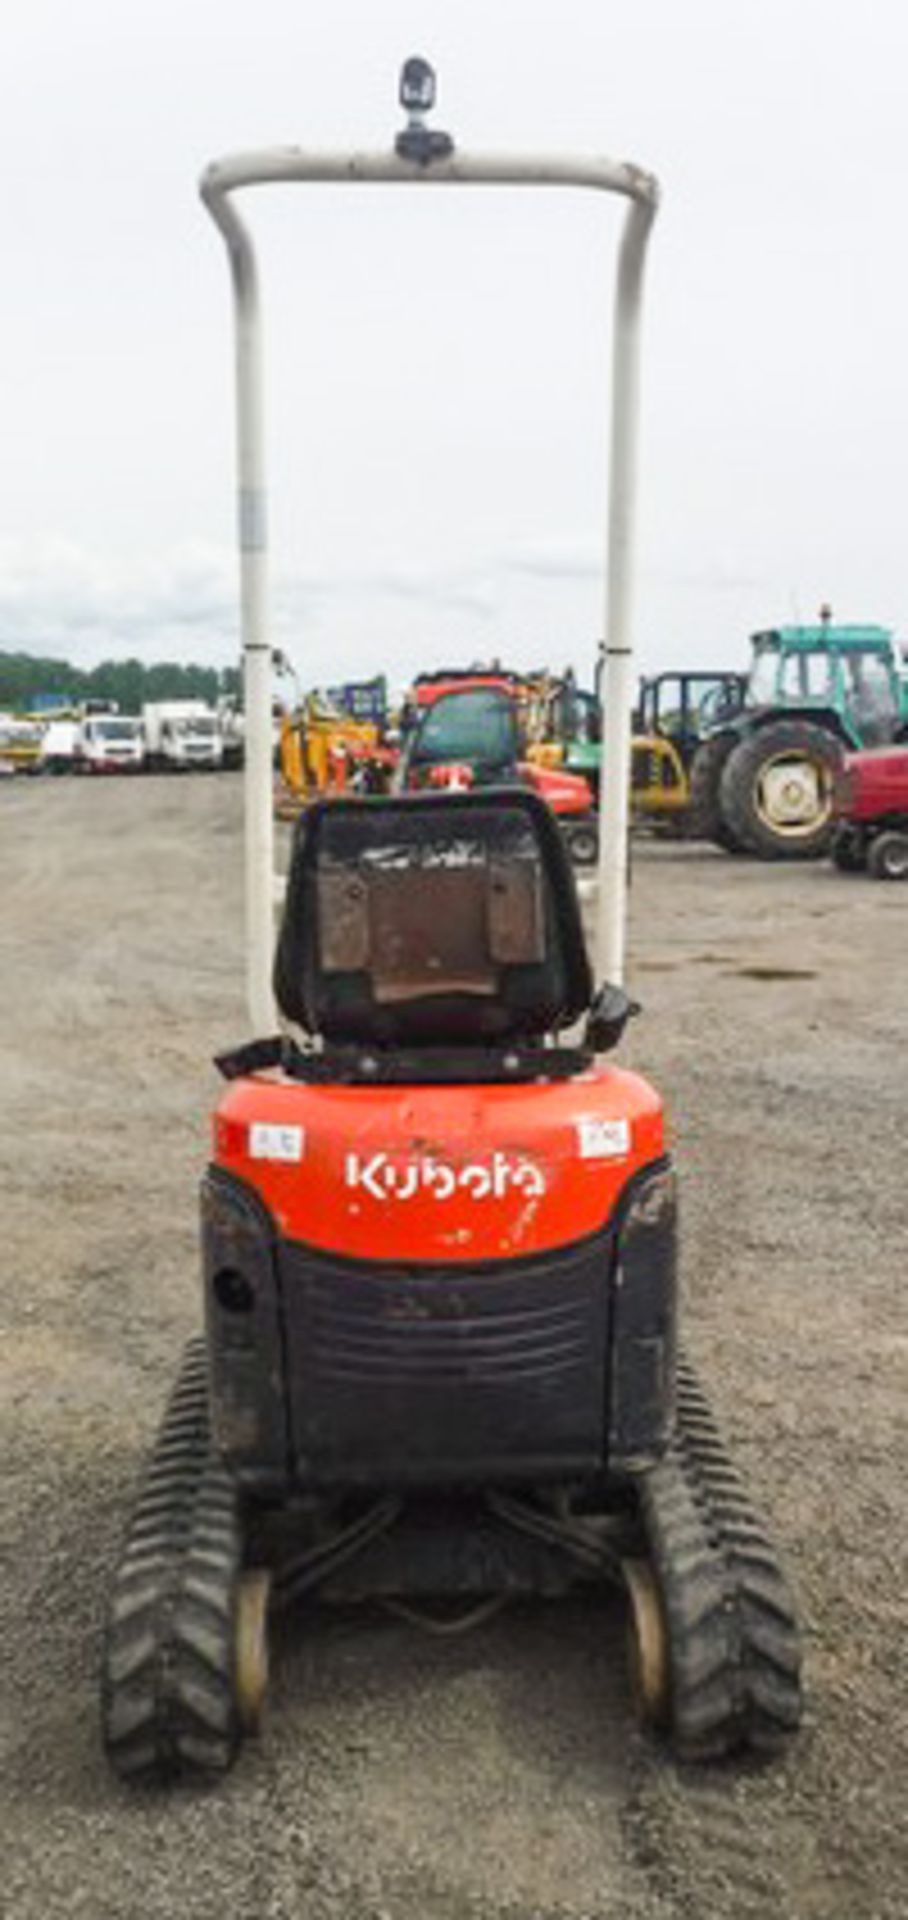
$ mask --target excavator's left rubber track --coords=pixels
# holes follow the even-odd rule
[[[242,1537],[237,1495],[230,1475],[211,1453],[204,1342],[190,1341],[151,1458],[111,1592],[102,1660],[102,1721],[105,1749],[116,1773],[133,1782],[160,1782],[180,1777],[221,1775],[233,1764],[244,1730],[237,1685],[236,1622],[242,1558]]]

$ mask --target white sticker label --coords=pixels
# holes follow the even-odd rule
[[[586,1116],[575,1123],[578,1145],[579,1159],[609,1159],[627,1156],[631,1147],[631,1129],[628,1119],[604,1119],[594,1116]]]
[[[304,1131],[303,1127],[254,1122],[249,1127],[249,1154],[252,1159],[295,1163],[302,1161],[304,1149]]]

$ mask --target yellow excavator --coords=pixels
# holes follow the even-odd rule
[[[311,801],[327,794],[345,792],[355,780],[357,785],[382,786],[393,756],[383,745],[380,725],[376,721],[355,719],[317,691],[306,695],[296,710],[282,719],[279,752],[280,777],[275,804],[276,817],[291,820]]]
[[[4,712],[0,714],[0,774],[37,772],[41,769],[43,728],[38,722],[30,717]]]

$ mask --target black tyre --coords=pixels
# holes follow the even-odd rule
[[[908,830],[887,830],[877,836],[872,843],[867,858],[867,869],[873,878],[885,880],[908,880]]]
[[[830,850],[830,856],[837,869],[841,872],[850,874],[862,871],[867,867],[867,852],[862,835],[849,825],[841,825],[834,830]]]
[[[720,819],[717,824],[713,838],[714,844],[726,852],[733,855],[747,855],[750,851],[736,835],[724,820]]]
[[[740,839],[729,827],[722,809],[720,791],[722,771],[729,756],[737,744],[737,736],[727,733],[709,737],[697,750],[690,769],[690,799],[687,817],[688,838],[705,839],[727,851],[736,853],[744,850]]]
[[[596,818],[590,817],[573,821],[565,821],[562,826],[562,832],[572,863],[581,869],[595,866],[598,855],[599,839]]]
[[[721,814],[731,831],[749,850],[764,858],[781,860],[819,858],[828,853],[833,834],[833,782],[844,751],[836,736],[810,722],[781,720],[767,724],[738,743],[727,757],[720,779]]]

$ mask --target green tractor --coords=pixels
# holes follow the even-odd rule
[[[740,709],[725,716],[711,729],[694,756],[690,774],[692,823],[697,833],[731,852],[745,852],[771,859],[817,858],[827,853],[833,830],[833,782],[844,752],[908,739],[908,689],[900,674],[898,653],[891,632],[877,625],[833,626],[824,608],[819,626],[781,627],[752,636],[753,660]]]

